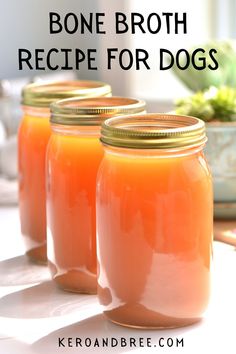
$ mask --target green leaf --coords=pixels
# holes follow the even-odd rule
[[[175,110],[177,114],[188,115],[194,116],[204,120],[205,121],[210,121],[214,119],[221,121],[236,121],[236,90],[232,88],[228,87],[220,87],[222,88],[211,87],[210,89],[198,92],[192,96],[176,100],[176,108]]]

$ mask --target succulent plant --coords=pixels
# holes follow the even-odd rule
[[[215,89],[215,94],[210,98],[210,102],[214,110],[214,117],[221,121],[236,121],[236,90],[232,88],[228,87],[223,87],[216,90]]]
[[[229,87],[224,87],[219,88],[211,87],[208,90],[200,91],[188,97],[179,99],[176,102],[176,113],[186,115],[194,116],[202,119],[208,122],[212,120],[225,121],[236,121],[236,89]]]
[[[205,97],[203,92],[199,92],[194,95],[189,97],[180,99],[176,101],[176,112],[179,114],[194,116],[198,117],[206,121],[207,121],[211,120],[214,115],[214,112],[212,107],[209,101],[207,101]]]

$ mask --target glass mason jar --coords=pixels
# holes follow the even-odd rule
[[[210,283],[210,268],[212,251],[213,215],[212,179],[203,152],[206,139],[204,122],[194,117],[160,114],[148,114],[138,117],[130,116],[106,120],[102,126],[101,139],[104,145],[105,154],[99,170],[97,184],[97,231],[98,275],[98,294],[100,302],[104,307],[104,313],[111,321],[125,326],[149,328],[163,328],[184,326],[195,322],[200,319],[208,303]]]
[[[99,140],[101,122],[108,117],[114,117],[121,114],[143,113],[145,109],[145,102],[134,99],[117,97],[78,100],[72,99],[59,101],[52,105],[51,125],[53,132],[48,145],[47,156],[47,181],[48,257],[49,266],[54,281],[65,290],[83,293],[96,293],[97,287],[96,276],[97,272],[96,247],[96,225],[95,204],[97,170],[103,156],[103,147]]]
[[[67,82],[55,82],[47,84],[33,84],[27,85],[23,91],[23,109],[24,115],[19,128],[18,137],[18,160],[19,182],[19,203],[21,227],[21,231],[25,241],[26,247],[26,254],[32,259],[41,263],[45,263],[47,259],[46,254],[46,207],[45,184],[45,157],[47,144],[51,133],[49,121],[50,114],[49,107],[50,103],[56,100],[68,97],[79,96],[80,98],[98,96],[106,96],[111,94],[111,87],[104,83],[89,81],[71,81]]]

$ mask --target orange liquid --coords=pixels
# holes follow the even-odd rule
[[[35,116],[25,115],[22,120],[19,130],[18,137],[18,155],[19,177],[19,202],[21,226],[21,231],[25,240],[26,248],[26,252],[29,257],[39,262],[46,262],[46,204],[45,181],[45,156],[47,144],[51,133],[49,122],[49,118]]]
[[[99,141],[98,136],[77,136],[53,134],[50,140],[47,153],[48,161],[48,221],[50,230],[48,230],[48,256],[50,269],[54,279],[60,287],[69,290],[84,293],[96,293],[97,288],[96,279],[96,225],[95,204],[96,182],[97,170],[103,155],[103,149]]]
[[[116,153],[106,153],[102,163],[98,177],[97,210],[98,256],[99,271],[98,280],[98,295],[107,317],[113,321],[126,326],[159,328],[183,326],[197,321],[202,315],[207,305],[209,297],[210,269],[212,246],[212,195],[211,178],[202,153],[198,152],[185,156],[158,158],[158,156],[148,157],[133,152],[133,156],[121,153],[122,149],[115,149]]]

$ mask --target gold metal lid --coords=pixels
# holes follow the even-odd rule
[[[116,97],[101,97],[82,99],[73,98],[61,100],[56,102],[51,105],[51,115],[50,122],[54,124],[69,125],[101,125],[102,121],[108,118],[119,116],[124,116],[128,114],[136,114],[145,113],[145,109],[146,105],[144,101],[132,98],[120,97]]]
[[[176,115],[152,113],[136,116],[128,116],[109,119],[102,123],[101,136],[101,141],[105,144],[118,147],[141,149],[179,149],[189,147],[198,146],[206,142],[205,123],[201,120],[195,117]]]
[[[38,83],[30,84],[25,87],[22,92],[22,104],[27,106],[40,107],[49,107],[50,104],[55,101],[58,100],[71,97],[84,98],[88,97],[109,96],[111,95],[111,86],[105,83],[97,81],[82,81],[58,81],[47,83]]]

